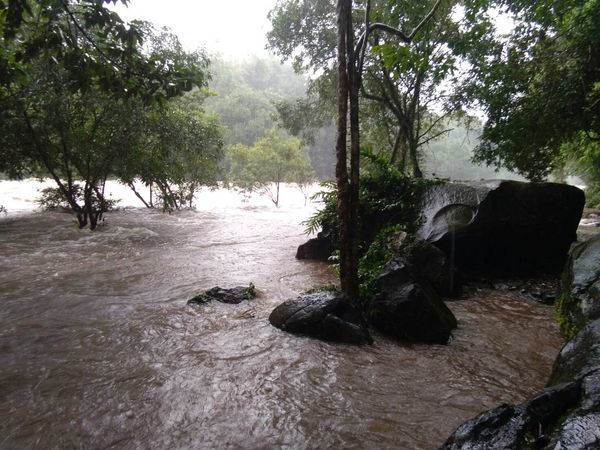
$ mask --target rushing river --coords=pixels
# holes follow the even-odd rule
[[[0,448],[122,448],[126,449],[231,448],[435,448],[464,420],[499,403],[521,401],[543,386],[561,343],[551,308],[519,298],[517,294],[484,292],[469,299],[448,303],[460,322],[449,346],[400,345],[375,334],[375,346],[357,347],[330,344],[290,335],[271,327],[267,319],[272,309],[285,299],[311,287],[332,282],[335,277],[324,263],[295,261],[295,247],[306,239],[300,222],[313,211],[296,191],[284,189],[280,210],[257,196],[244,203],[237,194],[225,191],[203,192],[198,198],[198,209],[169,215],[140,209],[127,209],[109,214],[98,231],[78,230],[70,214],[34,212],[26,194],[36,183],[0,183],[0,204],[7,206],[8,214],[0,217]],[[186,306],[186,300],[214,285],[228,286],[253,282],[261,294],[256,300],[236,305],[214,303],[196,307]]]

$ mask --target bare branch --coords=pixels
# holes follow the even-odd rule
[[[443,114],[442,114],[435,119],[427,129],[427,130],[422,133],[419,137],[419,139],[420,139],[430,133],[435,126],[442,121],[451,114],[449,113],[451,112],[447,112]]]
[[[449,128],[441,131],[431,136],[424,140],[419,142],[419,146],[420,146],[424,145],[440,136],[453,130],[453,128]]]
[[[363,71],[366,51],[368,44],[368,40],[365,34],[365,39],[357,44],[360,52],[358,60],[358,72],[361,76]],[[365,12],[365,33],[369,28],[370,24],[370,20],[371,0],[367,0]]]

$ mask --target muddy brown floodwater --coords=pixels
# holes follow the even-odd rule
[[[501,402],[520,402],[543,386],[561,344],[551,308],[519,298],[518,294],[484,291],[468,300],[448,303],[460,322],[450,346],[401,345],[376,335],[376,345],[357,348],[292,336],[268,325],[268,314],[281,301],[313,286],[328,283],[335,278],[325,264],[294,260],[295,247],[305,239],[299,220],[306,213],[247,205],[215,212],[186,212],[170,215],[133,209],[113,213],[99,232],[77,231],[70,216],[57,213],[38,213],[0,219],[0,448],[8,448],[310,448],[437,448],[459,423]],[[239,305],[209,304],[198,307],[186,306],[186,300],[205,288],[251,282],[260,290],[260,298]]]

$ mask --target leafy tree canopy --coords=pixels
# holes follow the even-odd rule
[[[75,91],[87,89],[94,85],[119,96],[140,96],[146,101],[160,101],[180,94],[206,82],[207,59],[198,55],[170,60],[168,47],[182,55],[181,48],[175,48],[173,41],[167,45],[160,44],[163,51],[157,51],[159,45],[147,23],[137,21],[127,25],[115,12],[104,6],[119,0],[2,0],[0,4],[0,28],[3,38],[0,53],[0,83],[6,85],[25,82],[31,64],[38,58],[44,58],[63,68],[67,75],[65,88]],[[121,0],[125,5],[128,0]]]
[[[230,169],[229,179],[233,185],[248,192],[256,191],[268,197],[275,205],[279,207],[281,183],[296,183],[301,189],[314,180],[314,174],[307,154],[302,147],[299,139],[292,137],[288,137],[276,129],[271,129],[254,146],[250,147],[238,144],[229,148],[227,156]]]
[[[14,177],[32,173],[52,177],[60,193],[76,214],[80,228],[89,225],[94,230],[106,209],[103,187],[108,176],[115,175],[130,183],[134,176],[159,186],[164,204],[170,209],[188,201],[199,183],[211,180],[222,148],[219,127],[200,110],[184,110],[169,100],[197,86],[206,86],[208,60],[204,53],[186,53],[175,36],[166,30],[156,31],[147,23],[139,22],[127,25],[101,1],[83,0],[14,0],[0,3],[0,25],[2,30],[0,96],[0,170]],[[170,185],[183,183],[188,193],[175,195]]]
[[[475,153],[478,160],[515,169],[531,180],[540,180],[562,164],[561,146],[574,138],[580,145],[582,136],[592,143],[598,141],[600,134],[600,3],[596,0],[569,0],[558,2],[547,0],[538,0],[534,3],[522,1],[496,3],[515,21],[515,27],[509,35],[499,40],[494,48],[480,55],[481,64],[474,68],[470,93],[487,114],[488,118],[483,131],[482,142]],[[575,147],[569,146],[571,153]]]
[[[416,28],[436,2],[430,1],[417,3],[408,1],[373,0],[354,2],[353,15],[354,28],[361,31],[356,37],[357,45],[367,44],[362,75],[362,97],[367,100],[361,118],[366,142],[378,147],[385,147],[389,160],[401,169],[419,176],[421,172],[418,153],[423,146],[448,131],[440,125],[446,115],[459,110],[465,99],[461,87],[462,63],[467,60],[472,46],[484,47],[494,34],[491,19],[485,15],[457,14],[465,9],[465,3],[458,0],[445,0],[438,4],[434,15],[411,41],[410,45],[396,33],[386,33],[383,24],[390,24],[398,29],[409,30]],[[270,14],[273,30],[268,34],[269,46],[284,59],[290,59],[298,70],[310,70],[322,74],[320,78],[335,78],[332,68],[335,55],[335,1],[318,2],[291,0],[280,0]],[[366,25],[371,30],[365,43],[363,33]],[[301,118],[302,109],[295,109]]]

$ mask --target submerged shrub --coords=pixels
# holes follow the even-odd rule
[[[360,245],[359,251],[362,255],[368,248],[380,231],[387,227],[401,225],[407,232],[412,232],[418,224],[418,206],[425,189],[438,181],[411,178],[403,174],[380,157],[367,152],[362,152],[363,157],[368,163],[368,172],[362,176],[359,194],[360,207],[359,211]],[[332,238],[336,248],[339,238],[339,225],[337,213],[337,192],[335,184],[331,182],[322,183],[323,190],[315,195],[313,199],[320,198],[323,203],[323,207],[304,223],[307,234],[315,233],[321,229]]]
[[[43,209],[50,210],[59,209],[70,210],[72,209],[59,187],[49,187],[41,190],[41,197],[37,202]],[[101,202],[96,195],[92,195],[92,201],[94,209],[104,212],[115,209],[116,205],[120,200],[104,199]],[[73,185],[74,199],[79,203],[83,203],[83,188],[78,183]]]

